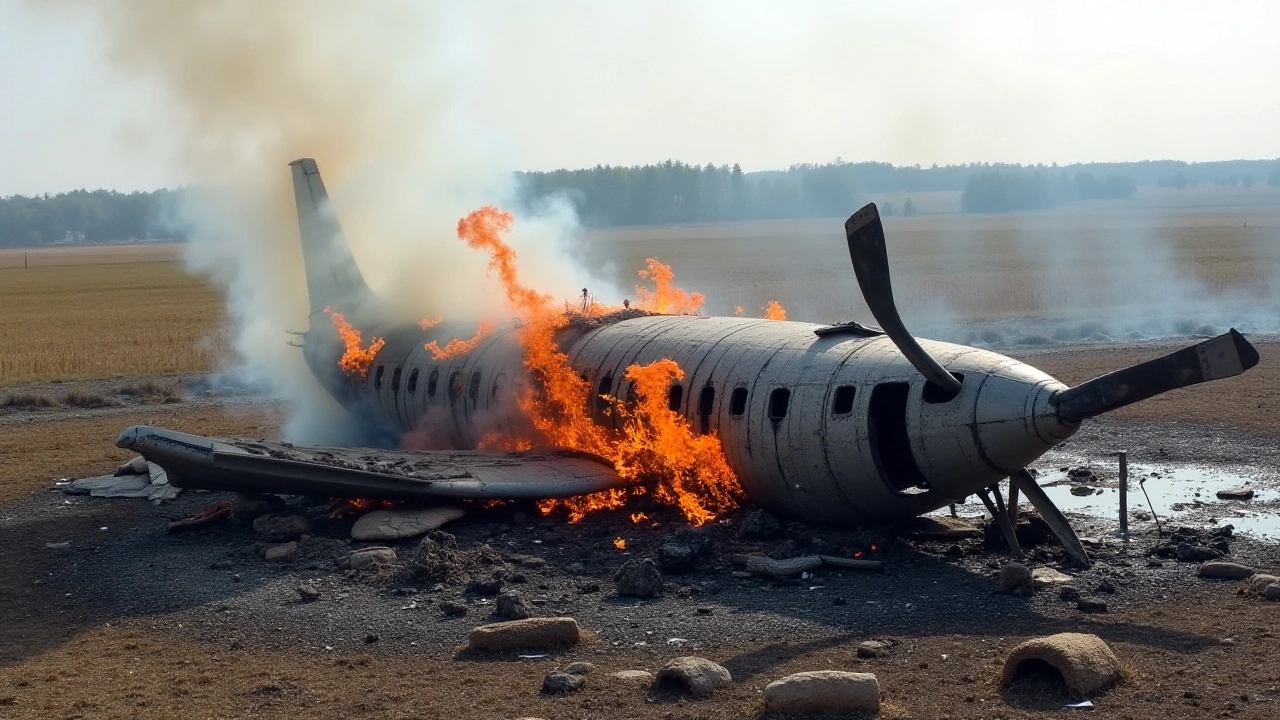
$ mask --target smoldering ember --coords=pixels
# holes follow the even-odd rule
[[[913,715],[920,706],[1033,713],[1070,707],[1120,710],[1147,702],[1243,717],[1269,717],[1277,701],[1274,618],[1280,596],[1280,550],[1275,543],[1280,446],[1224,429],[1151,419],[1108,420],[1208,382],[1232,389],[1266,368],[1253,344],[1236,330],[1190,340],[1126,341],[1104,355],[1117,369],[1069,387],[1031,363],[1068,367],[1081,348],[1043,349],[1013,359],[990,349],[919,339],[903,325],[892,291],[885,231],[874,203],[851,215],[844,228],[855,281],[875,321],[821,325],[791,321],[775,301],[757,317],[701,315],[703,296],[677,287],[672,269],[650,257],[633,297],[608,306],[588,292],[566,304],[521,283],[517,254],[503,239],[515,220],[501,209],[484,207],[458,222],[458,239],[486,255],[512,316],[465,324],[436,316],[401,325],[360,276],[313,159],[292,163],[312,325],[295,340],[316,380],[366,432],[363,444],[307,446],[233,432],[206,436],[166,428],[166,409],[252,408],[272,401],[262,387],[193,375],[161,390],[71,383],[67,392],[103,397],[83,412],[110,423],[144,409],[149,424],[120,426],[116,446],[136,454],[110,475],[56,481],[50,494],[21,503],[23,521],[5,526],[41,538],[42,570],[23,582],[62,598],[55,611],[77,626],[106,622],[142,639],[159,627],[177,642],[223,647],[234,658],[306,648],[350,676],[420,662],[463,694],[483,675],[505,690],[476,696],[494,716],[628,715],[694,707],[718,717],[797,713]],[[264,711],[322,693],[312,682],[281,668],[243,682]],[[39,422],[57,410],[34,401],[5,409],[10,426]],[[1235,683],[1199,680],[1206,662],[1229,667]],[[937,685],[937,700],[918,705],[917,687]],[[48,606],[18,599],[16,607],[35,618]],[[1253,671],[1229,664],[1228,654],[1246,652]],[[5,703],[25,704],[26,679]],[[398,691],[375,689],[385,709]]]

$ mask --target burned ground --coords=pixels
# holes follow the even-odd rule
[[[1,606],[8,621],[0,633],[0,715],[19,717],[314,716],[389,717],[754,717],[762,712],[758,691],[790,671],[842,669],[876,672],[884,689],[883,717],[1032,717],[1061,708],[1068,699],[1052,682],[999,687],[1004,655],[1026,637],[1064,631],[1095,632],[1110,643],[1126,668],[1125,681],[1093,702],[1106,717],[1272,717],[1280,703],[1275,604],[1237,593],[1238,582],[1199,580],[1195,564],[1166,559],[1151,567],[1154,522],[1136,521],[1128,546],[1110,537],[1111,521],[1076,519],[1097,562],[1088,572],[1062,566],[1061,552],[1049,544],[1032,549],[1032,564],[1065,568],[1080,594],[1105,601],[1107,613],[1086,615],[1052,588],[1028,598],[999,594],[998,569],[1008,556],[983,538],[929,542],[903,537],[887,528],[827,529],[784,523],[774,538],[739,538],[747,510],[698,530],[712,545],[688,573],[665,573],[663,598],[618,598],[612,575],[628,559],[654,557],[687,526],[668,509],[637,505],[622,512],[592,514],[576,526],[520,505],[468,509],[467,516],[446,526],[466,561],[441,578],[414,578],[406,569],[420,540],[394,542],[400,568],[378,572],[344,570],[332,562],[357,544],[346,539],[355,517],[330,518],[325,499],[293,500],[313,526],[292,560],[271,563],[260,556],[268,541],[248,523],[226,523],[187,533],[167,533],[167,522],[231,496],[188,492],[171,505],[67,496],[51,482],[56,476],[107,471],[126,456],[109,444],[120,427],[145,420],[194,432],[270,436],[279,420],[269,404],[243,398],[230,415],[223,404],[196,392],[180,404],[155,402],[93,409],[5,409],[0,416],[6,444],[6,483],[22,489],[7,494],[0,528]],[[1115,448],[1164,462],[1252,467],[1261,487],[1275,487],[1280,445],[1266,437],[1272,421],[1259,403],[1233,413],[1234,427],[1139,415],[1090,424],[1058,453],[1088,460],[1103,475]],[[476,656],[461,650],[471,627],[494,620],[493,578],[522,595],[535,615],[571,615],[589,635],[582,645],[540,657]],[[735,683],[704,702],[649,702],[644,688],[610,678],[614,670],[657,668],[679,655],[702,655],[729,668]],[[809,579],[738,578],[732,555],[762,551],[776,557],[861,552],[884,563],[885,573],[819,570]],[[1243,384],[1269,378],[1246,377],[1181,393],[1175,417],[1213,418],[1213,406],[1253,395]],[[1125,363],[1113,353],[1078,352],[1031,359],[1070,381]],[[539,695],[543,673],[582,658],[598,666],[580,692],[562,698]],[[1280,562],[1276,544],[1235,535],[1229,559],[1275,570]],[[890,645],[882,657],[860,659],[856,645],[872,638]],[[298,595],[303,582],[319,591],[314,601]],[[627,515],[638,510],[650,519],[634,525]]]

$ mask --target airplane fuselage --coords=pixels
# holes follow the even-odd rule
[[[686,377],[668,388],[668,404],[698,432],[715,434],[750,500],[778,512],[820,523],[853,523],[909,517],[943,507],[1011,475],[1072,434],[1079,424],[1060,421],[1048,398],[1067,386],[1027,364],[983,349],[925,340],[920,344],[950,372],[963,377],[959,395],[943,400],[886,336],[861,333],[814,334],[821,325],[733,317],[645,316],[622,320],[587,330],[567,330],[557,339],[575,371],[591,385],[592,419],[609,427],[618,422],[598,395],[629,396],[626,368],[669,357],[683,369]],[[523,424],[513,390],[528,379],[515,326],[498,328],[469,353],[436,362],[424,344],[466,334],[466,330],[404,328],[384,333],[386,341],[363,379],[344,376],[337,368],[342,348],[323,315],[316,315],[305,343],[308,364],[326,387],[345,407],[395,437],[425,432],[456,447],[470,447],[489,432],[509,433]]]

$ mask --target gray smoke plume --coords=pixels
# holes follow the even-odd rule
[[[308,309],[288,163],[300,157],[316,157],[360,268],[373,289],[409,319],[441,314],[456,320],[503,317],[500,295],[485,278],[485,257],[463,245],[455,235],[456,220],[481,205],[512,201],[514,160],[467,110],[466,59],[448,7],[434,3],[218,2],[200,3],[117,0],[71,4],[70,10],[93,16],[110,63],[128,80],[149,83],[169,112],[150,120],[151,147],[173,147],[173,161],[189,181],[213,190],[189,193],[176,214],[192,235],[186,261],[226,289],[228,314],[235,327],[236,371],[254,380],[269,381],[290,403],[287,438],[300,442],[334,442],[345,436],[344,415],[307,372],[300,350],[288,345],[287,329],[305,330]],[[535,217],[518,218],[510,238],[526,281],[553,295],[569,298],[589,280],[562,252],[577,225],[563,205]]]

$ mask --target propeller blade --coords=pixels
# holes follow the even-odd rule
[[[893,297],[884,232],[875,203],[870,203],[855,213],[845,223],[847,243],[857,279],[866,304],[878,323],[912,365],[931,383],[941,391],[940,398],[945,402],[960,393],[961,383],[921,347],[902,322]]]
[[[1238,375],[1255,366],[1259,360],[1258,352],[1238,331],[1232,329],[1227,333],[1162,357],[1104,375],[1058,393],[1050,402],[1056,405],[1058,417],[1065,422],[1077,422],[1182,387]]]
[[[1067,519],[1038,484],[1028,470],[1024,468],[1010,477],[1011,481],[1031,503],[1048,525],[1067,553],[1073,560],[1087,569],[1091,564],[1079,539]]]

